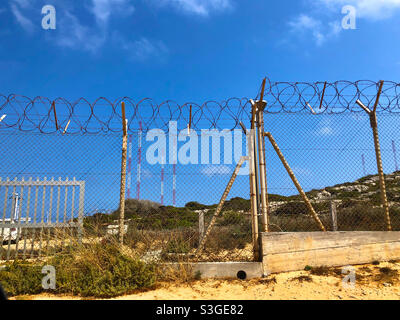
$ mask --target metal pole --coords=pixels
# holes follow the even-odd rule
[[[256,193],[257,191],[256,182],[256,178],[254,162],[255,154],[254,142],[255,138],[252,129],[248,134],[248,138],[249,168],[250,190],[251,209],[252,223],[252,231],[253,253],[254,261],[258,261],[260,256],[259,247],[259,241],[258,218],[258,205]]]
[[[131,133],[128,137],[128,167],[127,186],[127,199],[130,199],[131,197],[131,191],[132,173],[132,135]]]
[[[138,139],[138,149],[137,162],[138,160],[137,169],[137,189],[136,196],[137,200],[140,200],[141,180],[141,166],[142,146],[142,123],[140,120],[139,124]]]
[[[53,101],[52,106],[54,114],[54,118],[57,132],[59,130],[57,116],[56,110],[55,101]]]
[[[14,216],[13,220],[16,221],[18,221],[19,211],[19,200],[20,198],[18,193],[15,193],[15,203],[14,212]]]
[[[255,129],[251,130],[253,149],[253,154],[252,152],[253,158],[253,168],[255,179],[255,187],[254,191],[256,195],[257,215],[260,214],[260,213],[261,202],[259,184],[260,186],[259,179],[259,175],[258,171],[259,165],[258,158],[257,145],[256,140],[257,142],[257,133]]]
[[[256,123],[257,107],[253,100],[249,100],[252,105],[251,129],[250,133],[252,136],[253,151],[251,153],[253,156],[252,163],[253,161],[253,168],[255,179],[255,187],[253,191],[255,192],[256,196],[256,205],[257,215],[259,214],[260,206],[261,200],[260,202],[259,181],[259,177],[258,170],[259,164],[258,162],[257,143],[256,144],[257,138]]]
[[[337,210],[336,203],[333,199],[330,204],[330,210],[332,221],[333,230],[334,232],[338,231],[337,218]]]
[[[294,174],[278,146],[271,133],[268,132],[264,134],[269,138],[269,139],[278,156],[286,169],[289,175],[305,203],[314,219],[317,223],[322,231],[326,231],[326,230],[319,218],[312,205],[307,196],[300,185],[300,184]]]
[[[380,145],[378,132],[376,116],[376,111],[370,114],[373,133],[374,139],[375,150],[377,162],[381,192],[381,201],[384,209],[386,222],[388,231],[392,231],[391,221],[390,217],[389,208],[386,191],[382,161]]]
[[[173,205],[175,208],[176,204],[176,164],[173,164],[173,187],[172,185],[173,189]]]
[[[123,245],[124,237],[124,222],[125,200],[125,189],[126,179],[127,145],[127,131],[126,126],[125,107],[125,103],[123,102],[121,103],[122,115],[123,138],[122,145],[121,170],[120,193],[120,203],[119,208],[120,206],[119,237],[119,241],[121,246]]]
[[[268,198],[267,191],[266,168],[265,158],[264,131],[264,125],[263,112],[266,102],[262,101],[257,103],[258,107],[257,113],[258,145],[259,168],[260,176],[261,205],[262,225],[262,232],[269,232],[268,219]]]
[[[201,240],[204,236],[205,229],[204,218],[204,211],[202,210],[200,210],[199,215],[199,236],[200,242]]]
[[[247,143],[248,151],[250,190],[250,202],[251,206],[250,210],[252,223],[252,235],[253,253],[253,257],[255,261],[259,261],[260,253],[258,221],[259,203],[257,195],[257,177],[255,169],[256,167],[255,163],[256,157],[256,150],[254,145],[255,140],[254,129],[247,131],[247,130],[242,122],[240,122],[243,131],[247,138]]]
[[[370,123],[373,133],[374,142],[378,173],[379,177],[380,185],[381,197],[381,201],[384,211],[387,228],[388,231],[392,231],[391,221],[390,216],[389,208],[386,191],[382,161],[381,155],[381,151],[378,132],[378,127],[376,114],[376,110],[379,103],[380,96],[382,92],[384,81],[380,81],[380,83],[376,99],[373,110],[371,110],[364,105],[359,99],[355,102],[369,115],[370,119]]]

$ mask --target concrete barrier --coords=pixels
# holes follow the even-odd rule
[[[200,262],[198,263],[173,263],[163,264],[165,272],[168,272],[168,269],[174,269],[177,271],[184,269],[186,273],[191,273],[193,276],[198,274],[201,279],[246,279],[261,278],[263,275],[263,266],[261,262]]]
[[[374,261],[387,261],[400,259],[400,232],[302,232],[298,233],[262,233],[262,250],[264,275],[282,272],[303,270],[307,266],[317,267],[320,266],[341,266],[363,264],[370,263]]]

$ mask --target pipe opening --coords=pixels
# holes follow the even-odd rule
[[[240,270],[239,272],[238,270],[237,277],[237,278],[241,280],[245,280],[247,276],[246,272],[242,270]]]

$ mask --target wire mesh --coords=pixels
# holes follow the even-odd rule
[[[121,119],[119,105],[121,101],[126,101],[128,125],[128,156],[124,248],[136,253],[145,260],[175,261],[193,257],[240,157],[247,155],[246,138],[238,126],[241,120],[248,125],[250,117],[250,103],[248,99],[229,99],[223,102],[207,102],[203,104],[165,102],[158,105],[148,98],[136,103],[128,97],[111,102],[103,98],[91,103],[83,99],[71,103],[64,99],[56,99],[58,131],[51,105],[53,100],[12,95],[0,97],[1,112],[7,116],[0,122],[0,180],[73,180],[85,182],[82,228],[83,234],[79,235],[78,228],[66,228],[63,223],[78,223],[79,199],[78,187],[72,201],[72,189],[68,190],[69,204],[64,204],[66,186],[61,187],[60,207],[56,206],[59,189],[53,187],[52,201],[49,186],[43,200],[43,191],[39,191],[38,204],[34,204],[34,192],[32,188],[30,209],[28,213],[27,187],[19,205],[20,222],[14,229],[10,224],[15,214],[15,192],[0,185],[0,202],[7,201],[1,221],[4,236],[0,259],[26,258],[55,253],[77,242],[101,243],[118,239],[119,200],[121,169]],[[267,83],[265,98],[268,104],[264,113],[265,129],[272,134],[326,229],[344,231],[386,231],[384,212],[381,203],[373,139],[369,118],[354,102],[360,98],[367,107],[375,102],[377,83],[368,81],[350,82],[341,81],[327,84],[324,92],[325,83]],[[249,261],[253,259],[252,232],[248,168],[247,164],[234,182],[231,191],[198,259],[202,261]],[[312,217],[272,146],[265,140],[269,221],[270,232],[308,232],[320,230]],[[378,109],[378,122],[383,164],[393,230],[400,230],[400,177],[396,147],[400,140],[397,84],[386,81]],[[44,216],[45,225],[33,229],[20,225],[34,223],[35,210]],[[220,136],[206,144],[201,134],[208,129],[215,129]],[[171,161],[171,144],[177,139],[178,162]],[[165,138],[165,153],[154,152],[154,146]],[[31,245],[34,233],[38,240],[42,232],[42,249]],[[197,149],[187,148],[190,138],[197,140]],[[55,219],[64,209],[67,213],[65,220]],[[190,104],[192,108],[190,136],[188,130]]]

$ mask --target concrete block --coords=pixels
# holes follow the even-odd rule
[[[308,233],[262,233],[263,260],[264,274],[303,270],[305,266],[326,266],[330,267],[363,264],[370,263],[376,260],[380,261],[384,261],[400,259],[400,232],[312,232]]]

